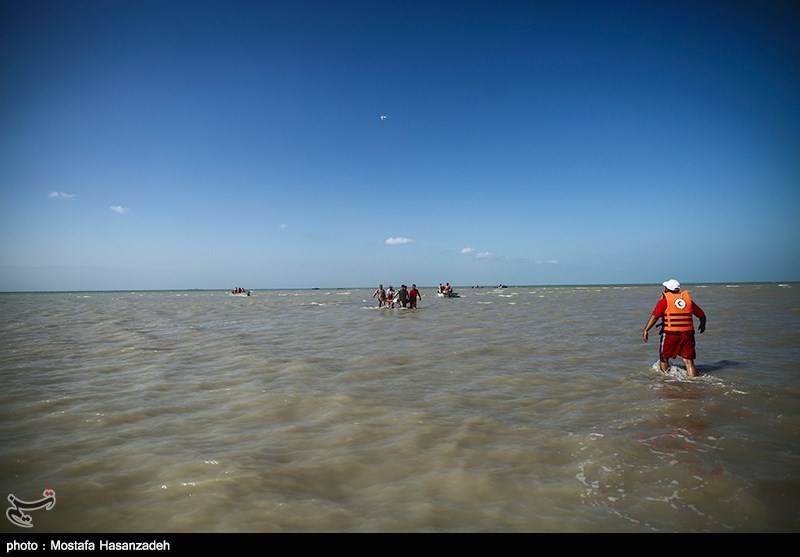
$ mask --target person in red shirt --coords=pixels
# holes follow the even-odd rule
[[[688,291],[681,291],[681,285],[677,280],[671,279],[662,283],[664,290],[661,298],[656,305],[643,331],[642,337],[644,342],[648,342],[648,331],[661,319],[661,337],[659,345],[659,367],[664,372],[668,372],[670,365],[670,360],[679,356],[683,359],[688,377],[697,377],[697,371],[694,361],[696,357],[695,335],[693,315],[699,319],[698,331],[702,334],[706,327],[706,314],[691,298]]]
[[[412,284],[412,288],[408,292],[410,308],[417,308],[417,300],[421,298],[421,294],[417,288],[416,284]]]

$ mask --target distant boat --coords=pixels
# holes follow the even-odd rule
[[[247,290],[243,290],[235,289],[233,290],[228,292],[228,295],[232,296],[243,297],[247,297],[251,296],[251,291]]]

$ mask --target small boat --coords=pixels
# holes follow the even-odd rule
[[[449,292],[438,292],[436,293],[437,297],[446,298],[457,298],[461,296],[457,293],[453,291]]]
[[[243,297],[247,297],[251,296],[251,291],[247,290],[242,290],[240,291],[230,291],[229,290],[228,295],[232,296]]]

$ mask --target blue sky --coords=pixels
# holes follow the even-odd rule
[[[0,291],[124,289],[370,287],[380,283],[483,285],[658,283],[672,276],[686,282],[800,281],[800,73],[799,12],[792,2],[573,2],[518,2],[86,1],[17,0],[0,6]]]

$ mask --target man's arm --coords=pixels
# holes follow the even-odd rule
[[[648,332],[655,324],[659,317],[655,315],[651,315],[643,331],[642,337],[644,342],[648,342]]]
[[[699,318],[700,322],[698,330],[701,334],[705,331],[706,327],[706,314],[697,304],[693,303],[693,314]]]

